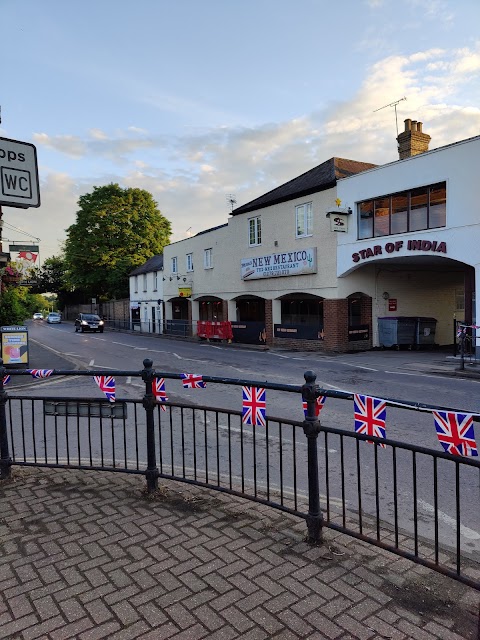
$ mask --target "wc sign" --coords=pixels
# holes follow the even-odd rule
[[[21,208],[40,207],[40,200],[36,147],[32,144],[4,138],[0,138],[0,205]]]

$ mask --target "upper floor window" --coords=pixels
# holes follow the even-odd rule
[[[209,249],[205,249],[204,254],[204,267],[205,269],[209,269],[213,268],[212,250],[210,247]]]
[[[134,292],[137,293],[138,291],[138,275],[135,275],[134,278]]]
[[[446,227],[446,181],[433,185],[414,189],[361,202],[357,204],[358,220],[358,239],[364,239],[442,227]]]
[[[147,273],[143,274],[143,291],[146,292],[147,290]]]
[[[193,254],[191,253],[187,254],[186,255],[186,271],[189,272],[193,271],[194,270],[193,265]]]
[[[312,203],[310,202],[295,207],[296,221],[296,238],[302,237],[311,236],[313,232],[313,222]]]
[[[158,288],[158,271],[154,271],[153,274],[153,289],[155,292]]]
[[[256,246],[261,244],[261,216],[257,217],[251,218],[248,220],[249,226],[249,246]]]
[[[177,257],[172,257],[171,262],[171,272],[173,273],[177,273],[178,271],[178,262]]]

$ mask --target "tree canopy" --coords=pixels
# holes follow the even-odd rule
[[[128,296],[128,277],[130,272],[150,258],[162,252],[165,245],[169,243],[171,228],[170,222],[162,215],[154,199],[148,191],[137,188],[122,188],[117,184],[112,184],[94,188],[92,192],[79,197],[76,222],[67,229],[67,238],[65,244],[65,257],[66,279],[74,288],[84,290],[86,295],[122,298]]]

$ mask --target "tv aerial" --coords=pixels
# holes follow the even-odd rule
[[[397,110],[397,106],[401,101],[408,100],[405,96],[393,102],[383,106],[373,111],[376,112],[385,108],[393,106],[395,111],[396,128],[397,136],[398,138],[398,127]]]
[[[230,206],[231,207],[231,211],[233,212],[234,206],[237,202],[236,198],[234,194],[226,194],[226,199]]]

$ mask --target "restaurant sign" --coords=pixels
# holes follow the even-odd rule
[[[439,242],[435,240],[408,240],[405,245],[403,240],[392,242],[388,242],[383,246],[379,244],[372,247],[368,247],[352,254],[352,258],[353,262],[357,263],[363,260],[377,256],[387,254],[393,254],[403,249],[410,251],[419,251],[426,252],[447,254],[447,246],[446,242]]]
[[[281,253],[270,254],[251,258],[245,258],[241,260],[241,276],[242,280],[249,280],[265,278],[299,275],[317,273],[316,247],[311,249],[299,250]]]

